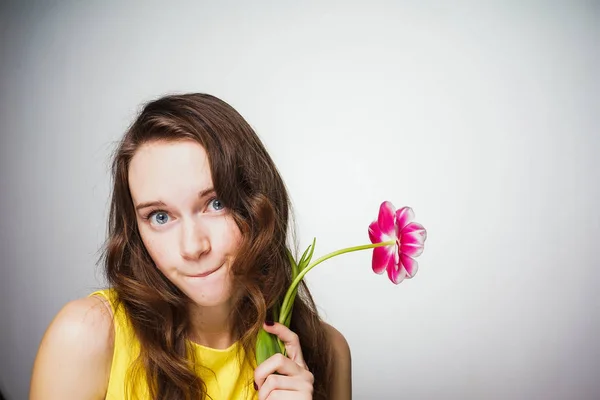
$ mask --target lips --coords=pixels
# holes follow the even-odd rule
[[[199,278],[206,277],[212,274],[221,268],[221,266],[209,271],[197,274],[191,275],[188,276],[195,278]]]

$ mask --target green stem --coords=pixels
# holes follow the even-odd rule
[[[313,268],[320,263],[338,255],[350,252],[374,248],[379,247],[392,245],[396,243],[395,239],[389,241],[372,244],[356,246],[351,247],[338,250],[321,257],[306,267],[296,276],[285,295],[279,318],[279,323],[284,323],[291,305],[291,297],[297,286],[306,274]]]

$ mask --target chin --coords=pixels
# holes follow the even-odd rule
[[[225,305],[230,303],[231,297],[228,292],[223,291],[219,292],[213,291],[206,291],[201,293],[196,292],[194,293],[186,293],[191,300],[196,306],[205,307],[216,307]]]

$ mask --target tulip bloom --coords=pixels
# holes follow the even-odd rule
[[[393,205],[387,201],[381,204],[378,219],[369,225],[369,236],[372,243],[393,242],[393,244],[383,247],[378,247],[373,250],[372,268],[375,273],[382,274],[386,269],[389,278],[394,284],[398,284],[404,280],[414,277],[418,269],[418,262],[413,258],[422,254],[427,231],[420,224],[413,222],[415,212],[409,207],[404,207],[396,211]]]

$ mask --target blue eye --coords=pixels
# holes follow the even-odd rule
[[[210,203],[216,211],[219,211],[223,209],[224,207],[223,203],[220,200],[216,199],[212,199]]]
[[[163,225],[167,223],[169,217],[167,213],[162,211],[152,213],[149,217],[151,223],[159,225]]]

